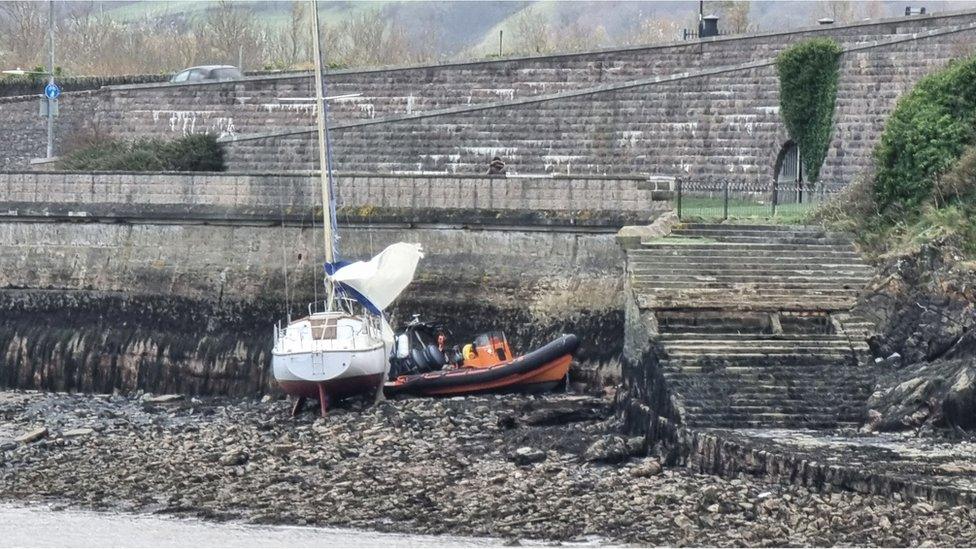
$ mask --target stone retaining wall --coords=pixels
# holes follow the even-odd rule
[[[772,179],[780,153],[789,138],[779,114],[778,78],[773,57],[749,63],[609,84],[481,106],[394,117],[380,120],[336,124],[336,159],[340,166],[364,167],[372,171],[415,170],[469,173],[483,170],[492,156],[501,155],[516,173],[629,173],[730,179],[740,183],[764,183]],[[840,187],[871,167],[871,151],[897,98],[922,77],[971,50],[976,38],[976,27],[963,30],[944,30],[937,34],[892,38],[878,45],[852,45],[842,57],[834,136],[820,179]],[[315,157],[310,131],[246,141],[240,136],[228,145],[230,164],[242,169],[284,165],[310,167]]]
[[[778,153],[787,138],[778,114],[778,85],[771,62],[786,45],[811,36],[834,36],[847,50],[842,67],[836,134],[823,175],[843,183],[867,165],[871,146],[896,97],[923,75],[972,49],[972,32],[950,32],[976,23],[976,13],[943,16],[926,16],[740,37],[727,37],[660,46],[436,66],[336,72],[330,76],[330,95],[361,93],[332,103],[336,127],[337,166],[348,171],[429,171],[483,173],[492,154],[502,155],[510,164],[510,173],[643,173],[700,176],[727,176],[753,182],[771,177]],[[296,131],[314,120],[307,75],[253,78],[229,83],[179,85],[157,84],[103,88],[96,93],[97,105],[73,107],[67,93],[59,122],[64,128],[89,127],[93,133],[127,138],[209,132],[227,137]],[[308,167],[315,157],[309,153],[307,135],[233,144],[230,158],[237,169],[265,171]],[[43,120],[37,118],[34,97],[15,103],[0,103],[0,116],[17,110],[15,131],[0,135],[4,166],[23,166],[27,158],[43,150]]]
[[[106,392],[116,389],[253,395],[272,388],[268,373],[271,326],[288,314],[300,316],[321,291],[323,250],[316,174],[95,174],[0,172],[0,386]],[[668,203],[654,200],[650,182],[624,178],[563,179],[408,177],[351,174],[343,177],[347,203],[340,210],[340,252],[343,258],[366,259],[397,241],[421,243],[425,253],[414,283],[389,311],[395,324],[416,313],[451,325],[460,341],[488,328],[504,329],[518,349],[528,350],[565,331],[586,334],[575,376],[614,378],[618,371],[622,258],[612,235],[619,225],[655,218]],[[476,185],[519,190],[536,209],[511,209],[513,199],[480,194],[440,196],[434,190]],[[380,206],[375,203],[407,204],[406,195],[417,207]],[[553,188],[572,189],[572,195],[550,195]],[[646,210],[629,201],[648,201]],[[484,200],[495,209],[475,208]],[[619,208],[599,213],[594,207]]]

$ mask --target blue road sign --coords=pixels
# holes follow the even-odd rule
[[[61,89],[55,82],[50,82],[45,86],[44,90],[44,94],[48,99],[53,100],[58,99],[61,94]]]

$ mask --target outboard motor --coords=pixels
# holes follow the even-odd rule
[[[388,379],[393,380],[402,375],[409,375],[443,369],[444,365],[460,363],[460,352],[456,349],[446,349],[442,351],[438,345],[438,335],[448,336],[448,331],[438,324],[424,322],[420,320],[418,315],[414,315],[413,319],[396,335],[394,351],[390,359],[391,365]]]

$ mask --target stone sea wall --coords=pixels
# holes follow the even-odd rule
[[[321,282],[322,241],[311,191],[306,195],[298,188],[315,184],[308,174],[262,178],[254,176],[0,174],[0,186],[17,199],[0,205],[0,384],[14,387],[103,391],[144,389],[159,392],[257,394],[267,390],[271,327],[276,320],[303,314]],[[382,184],[365,185],[365,201],[347,203],[340,218],[340,249],[347,258],[367,258],[396,241],[419,242],[426,251],[415,282],[390,311],[396,323],[415,313],[454,324],[459,342],[481,330],[499,327],[509,332],[517,348],[527,349],[565,331],[585,335],[580,358],[587,376],[616,376],[622,318],[620,295],[622,259],[613,237],[617,226],[658,216],[663,204],[654,200],[644,211],[613,212],[557,210],[555,204],[576,204],[568,198],[550,200],[554,208],[529,210],[437,208],[438,200],[418,209],[372,207],[369,192]],[[261,184],[292,189],[286,201],[275,205]],[[620,189],[635,183],[622,179]]]

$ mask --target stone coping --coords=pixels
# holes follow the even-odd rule
[[[335,213],[339,226],[381,226],[405,228],[420,228],[522,230],[569,230],[573,232],[616,233],[621,226],[650,222],[667,209],[663,201],[659,207],[645,212],[606,210],[590,210],[466,208],[403,208],[368,205],[340,206]],[[206,205],[143,205],[109,204],[69,205],[49,203],[33,204],[4,204],[4,211],[0,211],[0,222],[128,223],[133,224],[213,224],[239,226],[291,226],[312,227],[322,215],[321,207],[225,207]]]
[[[921,436],[909,433],[861,434],[851,430],[846,432],[776,429],[745,429],[741,430],[699,429],[681,434],[685,465],[700,472],[730,477],[745,473],[826,491],[837,489],[889,496],[897,494],[904,499],[921,499],[956,505],[975,505],[976,498],[976,439],[954,440],[933,436]]]
[[[640,174],[558,174],[554,173],[536,174],[515,174],[504,176],[490,176],[486,174],[456,174],[441,172],[407,172],[403,173],[351,172],[335,172],[335,178],[362,178],[417,179],[560,179],[575,180],[616,180],[643,181],[669,179],[660,175]],[[172,176],[218,177],[311,177],[320,175],[319,170],[304,170],[269,172],[247,171],[204,172],[166,171],[145,172],[141,171],[99,171],[53,170],[0,170],[0,180],[6,175],[83,175],[88,176],[111,175],[121,175],[137,177]]]

